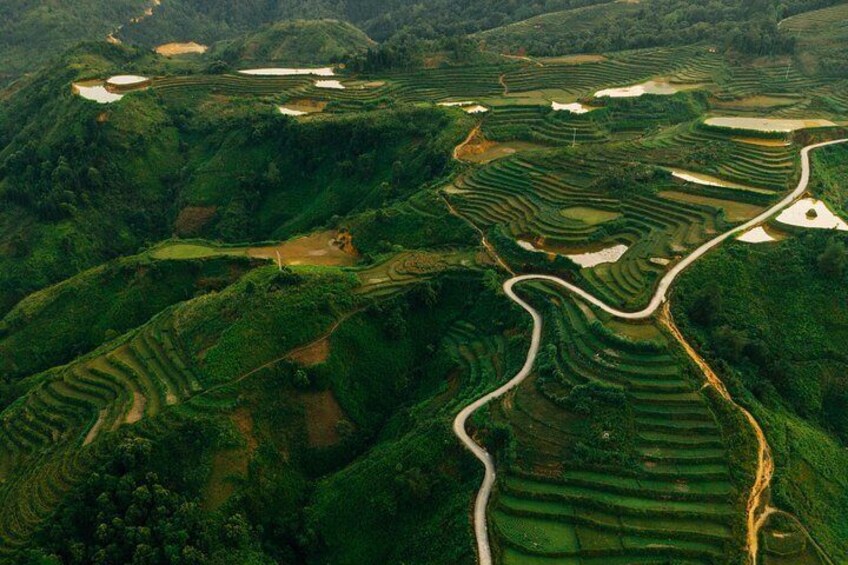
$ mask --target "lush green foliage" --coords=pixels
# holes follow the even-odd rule
[[[147,4],[146,0],[86,0],[45,4],[36,0],[25,0],[5,3],[0,8],[0,86],[19,75],[32,72],[50,58],[83,40],[103,39],[122,23],[143,12]]]
[[[27,297],[0,321],[0,354],[6,379],[32,374],[69,361],[141,324],[170,305],[204,293],[222,289],[246,271],[252,263],[246,258],[219,258],[191,261],[154,261],[143,255],[115,261],[88,271]]]
[[[734,245],[707,258],[682,279],[674,298],[688,333],[695,337],[708,359],[733,386],[733,394],[746,399],[763,425],[777,461],[776,491],[779,503],[797,514],[832,556],[848,556],[845,527],[848,508],[845,478],[838,469],[845,464],[844,446],[847,440],[848,383],[845,378],[848,361],[845,350],[848,309],[843,296],[847,278],[844,237],[826,233],[806,233],[784,242],[767,246]]]
[[[539,55],[559,55],[567,53],[600,52],[668,45],[690,44],[705,41],[751,55],[767,55],[791,51],[794,46],[794,38],[780,33],[777,24],[780,19],[792,13],[834,3],[836,1],[781,3],[769,0],[753,2],[741,0],[721,0],[708,5],[686,0],[652,0],[638,3],[610,3],[578,9],[544,14],[528,20],[482,33],[478,36],[488,47],[506,52]]]
[[[287,64],[307,64],[336,63],[368,49],[373,43],[365,34],[350,24],[334,20],[296,20],[275,23],[250,34],[217,44],[209,56],[213,58],[219,58],[231,64],[246,65],[268,63],[278,61]]]

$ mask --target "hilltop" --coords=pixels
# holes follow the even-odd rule
[[[237,62],[242,65],[282,62],[286,64],[323,64],[342,61],[347,58],[363,52],[376,44],[360,30],[348,23],[335,20],[295,20],[274,23],[246,36],[216,44],[209,56],[219,58],[231,63]]]

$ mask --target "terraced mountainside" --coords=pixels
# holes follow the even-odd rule
[[[497,419],[508,423],[513,435],[511,457],[492,508],[492,523],[504,563],[524,563],[530,560],[578,559],[586,563],[651,562],[678,560],[682,562],[739,562],[746,486],[752,481],[751,438],[735,429],[737,425],[719,405],[718,399],[702,388],[698,374],[655,324],[616,323],[604,320],[573,299],[543,289],[535,301],[545,304],[547,328],[536,376],[494,410]]]
[[[847,78],[814,63],[830,42],[840,46],[839,7],[817,2],[718,3],[712,21],[698,8],[675,0],[613,4],[485,2],[447,12],[452,4],[366,3],[245,4],[227,14],[222,4],[174,0],[115,33],[127,43],[87,42],[0,93],[0,486],[0,563],[195,563],[822,564],[840,563],[848,555],[843,451],[846,444],[843,311],[848,239],[847,146],[809,147],[848,138]],[[146,48],[161,40],[207,40],[221,41],[205,54],[161,56]],[[385,43],[375,44],[349,24],[325,20],[256,26],[284,15],[333,16],[337,10]],[[729,19],[762,26],[753,48],[741,49]],[[667,15],[651,38],[626,31],[658,11]],[[441,36],[440,29],[476,31],[499,27],[471,38]],[[528,56],[525,37],[551,36]],[[586,38],[580,55],[563,45]],[[662,27],[686,19],[678,35]],[[317,43],[294,41],[317,30]]]

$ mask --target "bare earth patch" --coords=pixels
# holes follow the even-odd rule
[[[133,391],[133,402],[131,407],[125,418],[124,422],[130,424],[137,422],[142,418],[146,404],[146,397],[137,391]]]
[[[195,42],[190,42],[180,43],[174,42],[160,45],[155,48],[155,53],[168,57],[184,54],[201,54],[206,52],[208,48],[206,45],[199,44]]]
[[[89,444],[95,439],[98,434],[104,423],[105,418],[108,411],[104,408],[99,411],[98,418],[95,423],[89,431],[86,436],[83,443],[84,446]]]
[[[487,163],[497,159],[513,155],[518,152],[541,148],[541,146],[532,143],[519,141],[502,142],[498,142],[487,140],[478,128],[473,135],[465,143],[458,146],[455,154],[455,158],[461,160],[476,163]]]
[[[594,54],[576,54],[578,55],[573,55],[539,58],[542,62],[550,64],[573,65],[602,62],[608,59],[602,55]]]
[[[338,427],[339,422],[344,421],[345,417],[331,390],[321,392],[301,394],[301,400],[304,406],[309,447],[327,447],[337,444],[340,438]]]
[[[303,366],[312,366],[320,364],[326,361],[330,352],[330,348],[329,339],[323,339],[297,350],[290,355],[289,359]]]
[[[304,264],[322,266],[350,266],[356,264],[357,256],[343,248],[337,241],[337,233],[330,231],[324,231],[287,241],[275,246],[249,248],[247,254],[251,257],[274,260],[279,260],[286,265],[299,265]]]

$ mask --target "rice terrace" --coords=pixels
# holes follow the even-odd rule
[[[263,5],[187,0],[83,0],[0,7],[0,296],[0,563],[47,564],[497,563],[508,565],[718,564],[722,565],[848,564],[848,65],[848,4],[841,0],[718,0],[707,5],[687,0],[502,2],[274,0]]]

